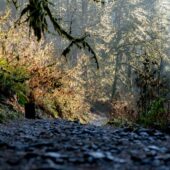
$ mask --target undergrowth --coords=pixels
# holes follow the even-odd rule
[[[24,68],[20,67],[21,66],[16,67],[12,65],[6,60],[1,55],[0,62],[0,94],[3,95],[7,97],[11,97],[15,95],[17,95],[16,96],[18,100],[19,104],[24,105],[27,101],[26,93],[27,91],[27,86],[25,82],[28,78],[28,76]]]
[[[24,107],[23,107],[26,102],[33,101],[36,105],[37,112],[46,117],[54,117],[52,118],[60,117],[71,120],[79,120],[83,123],[87,122],[89,118],[87,114],[83,114],[84,112],[88,113],[89,107],[88,102],[86,102],[84,97],[85,91],[82,85],[81,80],[81,66],[79,63],[76,67],[70,68],[67,65],[67,64],[63,58],[56,56],[55,52],[54,43],[47,43],[43,40],[37,42],[36,38],[32,35],[28,36],[28,27],[24,24],[16,28],[13,23],[10,19],[10,12],[6,10],[6,13],[1,15],[0,20],[0,81],[0,90],[1,94],[5,96],[5,102],[15,106],[20,113],[20,111],[24,114]]]
[[[167,127],[168,123],[168,115],[164,107],[165,99],[161,98],[158,99],[153,101],[150,106],[147,112],[141,114],[141,116],[139,116],[138,123],[143,125],[147,127],[153,127],[163,129]]]
[[[14,109],[12,106],[8,105],[0,104],[0,123],[6,122],[12,120],[19,119],[23,118],[23,114],[20,112]]]

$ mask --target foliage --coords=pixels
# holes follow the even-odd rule
[[[62,27],[57,19],[53,14],[50,8],[50,6],[51,6],[55,5],[53,4],[48,0],[29,0],[29,1],[26,7],[22,10],[18,23],[21,24],[22,22],[28,22],[28,24],[31,31],[31,28],[34,32],[34,35],[37,37],[38,41],[42,38],[42,33],[43,35],[47,32],[49,32],[49,28],[47,18],[48,18],[53,26],[54,30],[61,36],[65,38],[70,41],[70,44],[66,47],[62,53],[66,58],[67,55],[73,47],[74,46],[75,46],[80,49],[83,49],[81,48],[88,50],[92,55],[92,56],[96,63],[97,67],[98,68],[99,68],[99,64],[97,58],[97,56],[95,52],[88,42],[86,41],[87,35],[85,35],[81,37],[75,37],[70,34],[66,31]],[[26,14],[26,19],[23,20],[25,21],[22,21],[23,16],[25,16]],[[16,0],[14,3],[15,7],[16,5]]]
[[[17,56],[15,55],[13,56],[11,52],[12,51],[8,51],[10,47],[4,42],[7,41],[8,36],[12,33],[10,31],[6,30],[6,24],[10,14],[9,13],[7,10],[5,14],[1,16],[0,21],[0,42],[1,46],[0,55],[0,89],[1,97],[12,98],[14,99],[15,98],[17,102],[23,106],[27,101],[27,92],[28,88],[26,85],[26,81],[29,77],[29,75],[26,70],[23,66],[19,65],[15,62],[17,60]]]
[[[25,8],[18,23],[22,23],[17,26],[17,32],[11,21],[6,24],[1,24],[1,48],[3,55],[8,62],[15,66],[19,66],[24,67],[30,76],[26,83],[29,87],[28,98],[36,103],[37,110],[52,117],[60,117],[72,120],[81,119],[81,122],[86,122],[93,117],[93,113],[97,115],[103,114],[110,115],[111,120],[118,122],[123,123],[123,120],[131,121],[136,120],[138,115],[149,112],[152,103],[159,98],[165,97],[167,85],[163,75],[167,77],[166,72],[169,68],[169,62],[166,53],[167,48],[165,44],[165,33],[162,22],[163,16],[158,14],[158,11],[155,5],[158,1],[151,1],[147,2],[144,0],[140,1],[131,0],[105,1],[104,6],[87,0],[70,1],[64,0],[60,1],[38,1],[22,1],[29,2],[23,7]],[[83,48],[83,41],[87,41],[93,50],[94,48],[100,64],[100,70],[96,70],[96,65],[87,57],[89,50],[83,52],[77,48]],[[34,33],[40,40],[38,43],[31,30],[28,38],[27,33],[32,29]],[[61,54],[67,55],[67,64],[63,58],[59,58]],[[45,34],[53,29],[53,28],[57,29],[53,34]],[[54,43],[46,43],[50,38],[54,39]],[[32,26],[27,28],[24,21]],[[44,40],[43,32],[48,38]],[[95,104],[99,102],[99,107]],[[150,8],[152,7],[152,14]],[[52,2],[55,4],[47,3]]]
[[[136,71],[137,75],[136,81],[137,87],[140,89],[138,102],[137,104],[141,112],[147,112],[148,108],[153,101],[154,100],[159,97],[161,96],[164,97],[166,92],[166,83],[163,78],[164,77],[160,77],[160,70],[159,68],[160,66],[157,61],[151,60],[146,54],[144,57],[144,61],[142,62],[143,66],[142,70],[138,71]]]
[[[16,69],[16,67],[11,65],[4,59],[0,58],[0,91],[1,95],[3,95],[7,97],[12,97],[15,95],[17,96],[18,100],[18,102],[22,105],[23,105],[27,102],[26,91],[26,86],[25,82],[28,78],[26,73],[24,69],[23,68],[18,66]]]
[[[148,127],[165,128],[168,122],[168,116],[165,109],[164,108],[165,99],[161,98],[159,98],[153,101],[152,102],[147,112],[142,114],[139,118],[138,122]]]
[[[127,118],[123,117],[116,117],[112,119],[106,124],[117,127],[125,127],[129,126],[129,127],[133,125],[133,122],[129,121]]]
[[[34,101],[36,105],[37,111],[41,115],[47,117],[60,117],[71,120],[75,120],[79,119],[83,124],[89,119],[88,114],[83,114],[84,112],[88,113],[89,107],[84,98],[84,87],[80,84],[78,79],[81,77],[81,63],[76,67],[71,69],[65,62],[66,61],[56,55],[55,52],[54,43],[46,43],[42,40],[38,43],[33,35],[29,38],[27,33],[28,29],[25,25],[22,25],[16,29],[12,24],[8,29],[7,25],[12,22],[10,22],[8,18],[2,22],[1,36],[2,34],[1,43],[3,47],[0,52],[4,57],[4,61],[10,61],[6,63],[6,67],[13,70],[17,76],[26,75],[27,81],[23,83],[23,87],[26,88],[27,95],[27,99]],[[11,88],[13,89],[15,84],[11,84]],[[20,94],[22,91],[21,86],[19,90]],[[22,100],[22,96],[20,96],[20,101]]]
[[[8,105],[0,104],[0,123],[6,122],[10,120],[19,119],[24,117],[22,115],[21,112],[19,112],[12,108]]]

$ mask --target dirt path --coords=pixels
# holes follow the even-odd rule
[[[4,125],[0,125],[0,170],[110,170],[117,169],[122,170],[126,169],[133,170],[133,169],[140,170],[170,170],[170,136],[155,130],[150,130],[142,128],[133,129],[127,128],[97,127],[93,125],[80,125],[79,123],[60,120],[25,120],[11,123]]]

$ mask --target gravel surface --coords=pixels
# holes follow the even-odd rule
[[[103,127],[99,127],[92,125],[81,125],[77,122],[71,122],[58,119],[56,120],[28,120],[18,121],[6,124],[0,124],[0,170],[115,170],[125,170],[123,169],[131,170],[170,170],[170,136],[155,130],[151,130],[143,128],[121,128]]]

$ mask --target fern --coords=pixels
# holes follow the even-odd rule
[[[25,82],[28,78],[28,74],[27,76],[25,69],[21,67],[17,67],[10,65],[7,61],[7,60],[1,58],[0,61],[0,89],[1,95],[5,95],[7,97],[11,97],[17,94],[18,100],[21,104],[23,104],[27,101],[26,96],[27,87]]]

